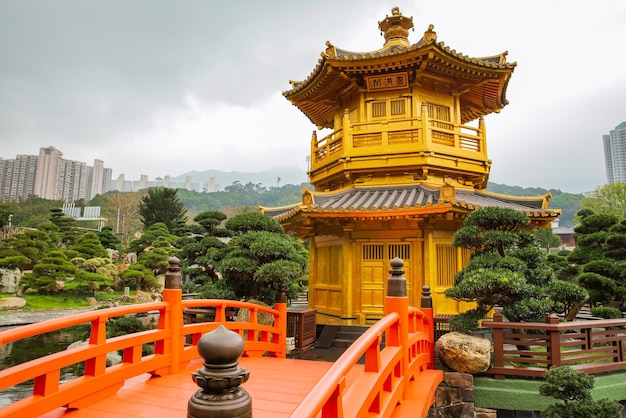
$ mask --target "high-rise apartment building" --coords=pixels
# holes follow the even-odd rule
[[[619,182],[626,181],[626,122],[622,122],[607,134],[603,136],[604,152],[608,184]]]
[[[13,201],[33,195],[46,199],[73,202],[80,199],[91,200],[95,195],[110,190],[112,170],[104,167],[103,160],[94,160],[94,166],[88,166],[83,162],[62,159],[63,153],[59,150],[51,146],[40,149],[39,155],[19,155],[14,159],[0,159],[0,202]]]
[[[56,200],[59,193],[58,184],[61,168],[63,153],[55,148],[51,146],[44,148],[40,148],[37,164],[33,194],[44,199]]]
[[[34,181],[37,161],[37,157],[30,155],[17,155],[15,159],[10,159],[6,160],[0,159],[0,202],[13,201],[26,197],[33,192]]]

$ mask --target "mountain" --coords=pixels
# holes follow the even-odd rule
[[[294,167],[285,167],[283,168],[276,168],[259,172],[243,172],[237,171],[225,172],[216,170],[198,171],[191,171],[171,179],[173,181],[180,182],[184,182],[188,176],[192,177],[194,182],[202,184],[208,182],[211,178],[215,178],[216,190],[221,190],[237,181],[244,185],[248,183],[260,184],[265,187],[279,187],[283,185],[290,184],[298,185],[308,182],[308,179],[305,170]]]

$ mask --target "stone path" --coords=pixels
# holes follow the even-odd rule
[[[94,308],[87,308],[83,309],[65,309],[43,310],[32,311],[28,310],[20,310],[0,315],[0,327],[22,325],[40,322],[46,320],[65,316],[88,311]]]

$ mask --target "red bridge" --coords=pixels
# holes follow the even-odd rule
[[[183,300],[177,265],[170,264],[162,301],[93,311],[20,327],[0,333],[0,345],[36,335],[85,323],[92,324],[88,344],[43,357],[0,371],[0,390],[34,379],[32,395],[0,409],[1,417],[163,417],[186,416],[189,400],[199,388],[192,380],[191,374],[204,366],[198,352],[199,337],[221,325],[243,336],[244,348],[238,364],[249,371],[249,380],[242,385],[252,400],[252,414],[255,418],[298,417],[425,417],[433,401],[436,388],[443,379],[443,371],[434,370],[433,312],[428,293],[422,299],[422,308],[409,307],[401,271],[402,262],[398,259],[393,269],[401,273],[390,276],[389,291],[385,301],[386,316],[371,327],[334,363],[286,358],[287,306],[284,299],[272,308],[229,300]],[[112,318],[150,312],[159,313],[156,329],[106,339],[107,322]],[[215,308],[214,322],[184,324],[183,312],[186,308]],[[61,368],[84,363],[84,375],[66,382],[60,382]],[[231,308],[250,310],[248,322],[227,321],[226,311]],[[121,364],[106,367],[107,352],[123,352]],[[257,320],[262,313],[273,316],[273,325],[263,325]],[[154,354],[142,356],[142,345],[154,343]]]

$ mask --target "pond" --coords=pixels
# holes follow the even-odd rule
[[[65,350],[71,343],[88,338],[89,332],[89,324],[85,324],[35,336],[21,340],[4,344],[0,349],[0,370],[2,370],[44,356]],[[8,405],[32,394],[33,380],[25,383],[0,391],[0,408]],[[65,368],[61,370],[61,381],[68,381],[82,374],[83,364],[77,364]],[[15,327],[0,327],[0,331],[4,331]]]

